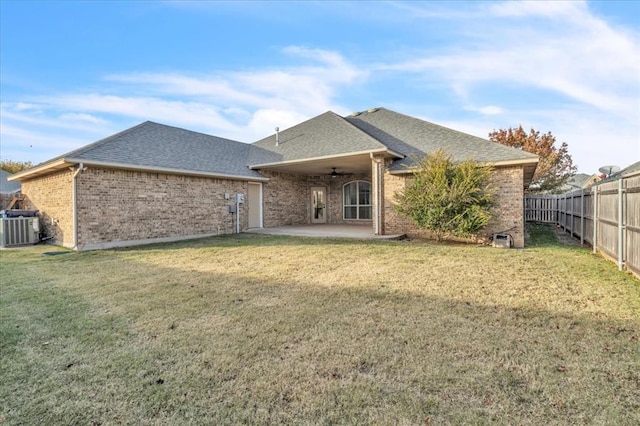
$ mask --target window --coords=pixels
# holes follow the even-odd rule
[[[361,220],[372,220],[372,214],[371,189],[371,183],[364,181],[354,181],[343,186],[343,213],[344,219]]]

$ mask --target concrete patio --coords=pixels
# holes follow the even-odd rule
[[[315,224],[311,225],[306,225],[290,226],[267,228],[251,228],[244,232],[249,233],[271,235],[283,235],[328,238],[374,239],[396,240],[406,238],[405,234],[382,235],[378,236],[374,234],[371,226],[360,225],[328,224]]]

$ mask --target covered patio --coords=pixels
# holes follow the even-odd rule
[[[250,228],[244,232],[249,233],[271,235],[280,235],[329,238],[371,239],[399,240],[406,238],[406,234],[380,235],[375,235],[371,226],[361,225],[337,224],[312,224],[310,225],[304,225],[288,226],[265,228]]]

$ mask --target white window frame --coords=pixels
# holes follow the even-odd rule
[[[371,221],[373,218],[373,204],[360,204],[360,183],[367,183],[370,187],[370,202],[372,201],[373,193],[373,186],[371,182],[364,180],[356,180],[345,183],[342,187],[342,214],[343,220],[348,220]],[[345,187],[354,183],[358,184],[357,185],[356,190],[356,204],[345,204]],[[347,207],[356,207],[356,218],[346,218],[345,212]],[[370,217],[363,219],[360,218],[360,207],[370,207]]]

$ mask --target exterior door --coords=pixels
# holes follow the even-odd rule
[[[311,223],[326,223],[326,188],[322,187],[311,187]]]
[[[248,195],[247,199],[248,215],[248,228],[262,228],[262,184],[258,183],[248,183]]]

